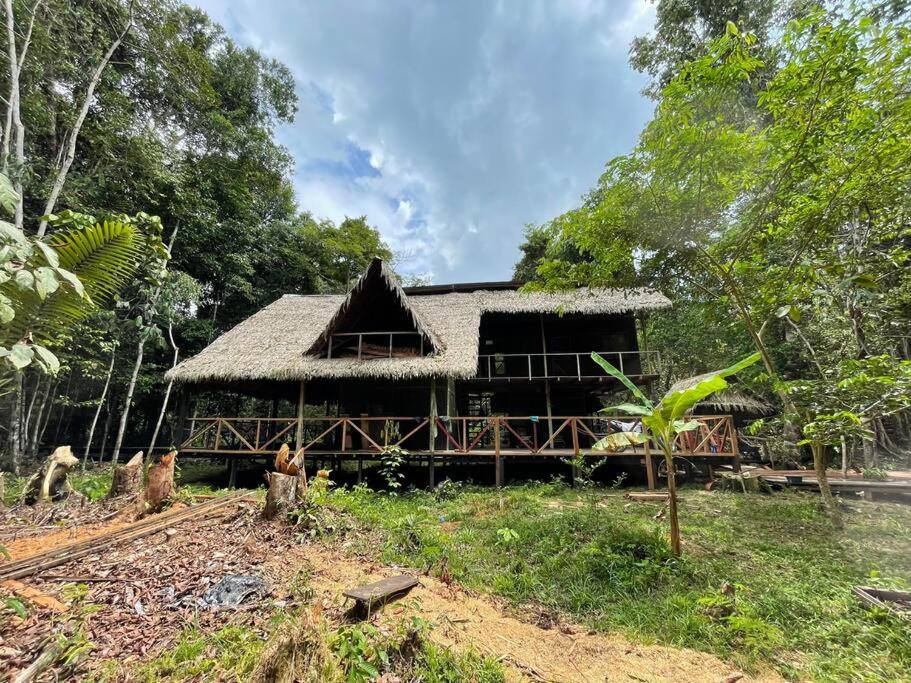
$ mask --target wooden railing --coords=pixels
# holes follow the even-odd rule
[[[523,416],[502,416],[372,417],[269,418],[249,417],[191,417],[189,434],[179,447],[182,452],[192,454],[235,455],[265,455],[273,453],[284,443],[314,454],[367,455],[382,453],[387,447],[396,446],[416,455],[439,454],[498,456],[600,454],[592,451],[594,444],[607,435],[620,431],[642,431],[641,420],[625,416],[571,416],[567,417]],[[681,455],[735,457],[738,453],[737,437],[731,416],[694,416],[701,425],[695,430],[682,434],[677,438],[676,451]],[[626,447],[612,453],[619,455],[648,453],[647,446]]]
[[[485,380],[510,379],[572,379],[581,380],[585,378],[609,379],[605,372],[591,357],[591,352],[572,352],[568,353],[499,353],[479,355],[477,372],[475,378]],[[657,351],[606,351],[597,353],[628,376],[639,377],[658,373],[660,358]]]

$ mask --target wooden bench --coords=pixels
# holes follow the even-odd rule
[[[384,604],[390,600],[407,592],[419,583],[417,577],[410,575],[404,574],[398,576],[390,577],[377,582],[360,586],[343,591],[343,595],[356,601],[360,607],[365,607],[368,611],[375,606]]]

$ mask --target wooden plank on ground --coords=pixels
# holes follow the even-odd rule
[[[365,605],[370,606],[383,603],[394,597],[406,592],[419,583],[415,576],[404,574],[372,583],[345,590],[343,595]]]
[[[662,502],[667,501],[669,496],[668,493],[627,493],[624,497],[630,500],[644,502],[646,501],[651,502]]]

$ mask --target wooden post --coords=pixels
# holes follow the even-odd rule
[[[738,440],[736,430],[733,424],[733,418],[728,416],[730,431],[731,429],[731,439],[732,449],[734,453],[733,466],[733,471],[739,474],[741,471],[741,466]]]
[[[360,455],[357,460],[357,482],[359,486],[362,483],[363,479],[363,459]]]
[[[299,386],[299,392],[297,404],[297,421],[295,445],[295,451],[299,450],[303,444],[303,423],[305,400],[305,384],[304,380],[301,380]]]
[[[549,439],[553,439],[553,431],[552,410],[550,384],[549,380],[546,338],[543,321],[543,314],[539,314],[539,326],[540,330],[543,365],[543,372],[545,380],[544,387],[545,391],[546,411],[548,427],[548,435]],[[552,441],[550,448],[554,447]]]
[[[429,488],[432,489],[435,487],[435,460],[434,453],[431,452],[428,459],[429,483]]]
[[[500,425],[500,417],[494,417],[495,462],[495,482],[497,487],[501,487],[503,484],[503,470],[501,464],[501,454]]]
[[[577,419],[575,418],[571,418],[571,429],[572,443],[574,458],[579,457],[580,453]],[[573,485],[575,481],[578,475],[578,469],[575,464],[572,467],[572,473]]]
[[[188,389],[182,387],[179,391],[177,417],[177,422],[172,437],[175,447],[179,448],[184,440],[185,430],[188,412],[189,402]]]
[[[232,456],[229,460],[229,477],[228,488],[233,490],[236,486],[237,459],[238,458]]]
[[[655,490],[655,474],[652,455],[650,448],[650,444],[647,440],[644,445],[645,449],[645,462],[648,490]]]

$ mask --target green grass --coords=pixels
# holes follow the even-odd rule
[[[444,560],[456,579],[469,587],[499,594],[517,605],[536,603],[600,631],[620,631],[639,640],[705,650],[752,671],[771,665],[787,677],[823,680],[911,681],[911,642],[906,625],[893,617],[864,611],[850,593],[853,584],[907,585],[911,577],[911,514],[905,505],[851,501],[843,529],[834,530],[812,494],[780,493],[770,496],[683,491],[681,510],[684,557],[676,561],[669,552],[665,525],[653,519],[657,504],[628,503],[618,492],[580,492],[555,484],[533,484],[501,490],[458,488],[443,496],[419,492],[395,496],[359,489],[333,492],[330,504],[352,514],[375,533],[361,534],[355,550],[379,553],[381,560],[415,566],[435,565]],[[725,582],[736,587],[734,601],[720,592]],[[446,531],[442,522],[455,522],[457,527]]]

